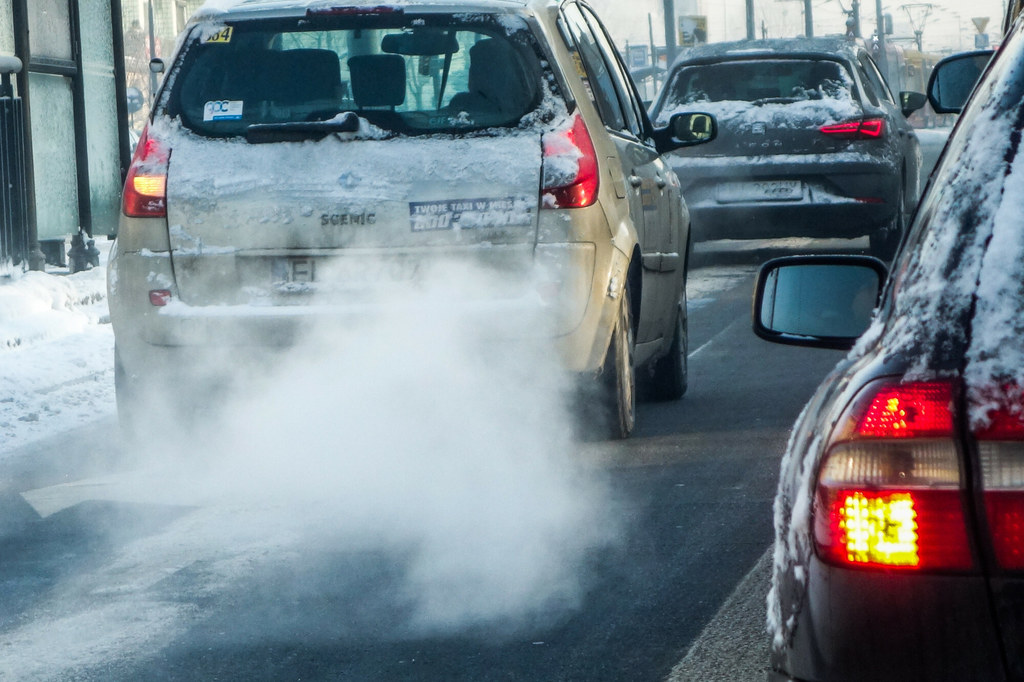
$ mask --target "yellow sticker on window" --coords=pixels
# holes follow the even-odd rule
[[[229,26],[226,26],[215,30],[212,34],[208,34],[202,41],[204,43],[229,43],[231,40],[233,28]]]
[[[586,79],[587,77],[587,73],[584,66],[581,58],[578,52],[574,51],[572,52],[573,62],[577,73],[581,78]]]

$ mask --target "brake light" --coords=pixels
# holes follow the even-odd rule
[[[907,382],[882,381],[869,384],[848,407],[826,449],[819,472],[815,494],[814,538],[819,556],[830,563],[846,567],[934,570],[967,570],[974,566],[968,539],[959,451],[954,430],[951,383],[943,382]]]
[[[140,136],[124,185],[122,208],[124,215],[131,217],[166,217],[166,187],[167,167],[170,151],[166,144],[151,136],[147,127]]]
[[[543,168],[542,208],[582,208],[592,205],[596,200],[599,185],[598,162],[591,137],[581,116],[576,114],[571,127],[557,132],[545,133],[542,140]]]
[[[819,130],[824,134],[846,139],[878,139],[884,135],[886,127],[884,118],[873,118],[823,126]]]
[[[1006,390],[1006,396],[999,401],[1003,406],[990,412],[988,425],[975,431],[978,443],[982,488],[990,534],[996,559],[1001,567],[1012,570],[1024,570],[1024,415],[1020,410],[1020,391]]]

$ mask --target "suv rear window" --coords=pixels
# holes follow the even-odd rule
[[[669,100],[674,104],[687,104],[703,102],[736,101],[759,103],[851,98],[851,81],[840,64],[833,61],[783,59],[777,60],[761,59],[745,61],[732,61],[682,67],[677,73],[671,87]]]
[[[535,43],[524,22],[521,30],[513,30],[478,15],[463,21],[449,17],[414,18],[399,13],[382,20],[363,17],[330,17],[279,22],[253,21],[222,25],[199,25],[191,32],[170,86],[166,113],[180,117],[184,126],[202,135],[215,137],[243,135],[252,124],[280,124],[329,120],[344,112],[353,112],[387,131],[415,134],[514,125],[541,103],[544,78]]]

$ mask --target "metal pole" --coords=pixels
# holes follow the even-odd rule
[[[676,55],[675,22],[675,11],[674,0],[663,0],[665,26],[666,50],[666,67],[671,66]]]
[[[32,138],[29,132],[31,119],[30,96],[28,85],[28,74],[31,58],[28,24],[28,0],[15,0],[12,7],[15,30],[15,52],[22,60],[25,66],[16,76],[18,92],[22,102],[25,125],[24,139],[25,155],[24,159],[25,175],[27,237],[28,259],[29,269],[39,271],[45,269],[45,257],[38,242],[38,233]]]
[[[875,0],[876,10],[878,56],[877,61],[882,73],[888,74],[887,55],[886,49],[885,24],[881,0]]]
[[[753,0],[746,0],[746,15],[747,39],[751,40],[755,39],[755,29],[756,31]]]
[[[148,0],[148,13],[150,56],[151,61],[156,58],[154,17],[153,0]],[[157,86],[158,88],[157,74],[150,69],[150,101],[154,103]]]
[[[860,10],[860,4],[859,0],[852,0],[852,9],[853,29],[854,35],[857,39],[861,37]]]
[[[813,37],[814,33],[813,25],[812,0],[804,0],[805,33],[806,37]]]

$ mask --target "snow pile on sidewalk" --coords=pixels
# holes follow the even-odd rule
[[[0,280],[0,457],[27,443],[115,413],[113,383],[113,337],[107,310],[104,266],[71,275],[30,272]]]

